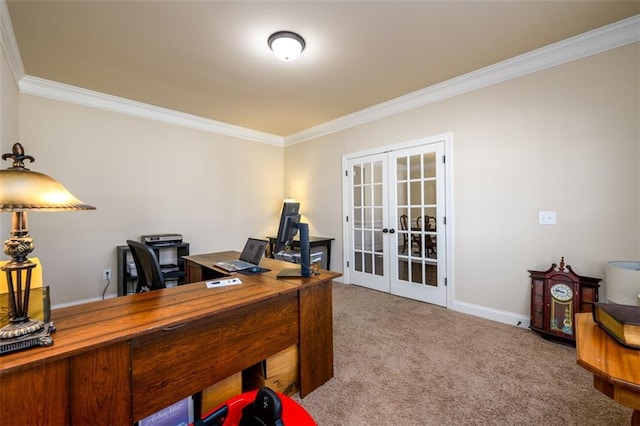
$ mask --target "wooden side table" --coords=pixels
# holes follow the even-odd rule
[[[631,421],[631,426],[640,426],[640,350],[628,348],[618,343],[598,326],[594,322],[591,313],[576,314],[576,342],[577,364],[594,374],[594,387],[618,403],[634,409]]]

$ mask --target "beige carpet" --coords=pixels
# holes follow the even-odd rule
[[[591,375],[576,364],[574,348],[547,341],[531,331],[463,314],[432,305],[402,298],[356,286],[335,283],[334,288],[334,378],[300,401],[321,426],[394,425],[630,425],[632,410],[614,402],[593,388]]]

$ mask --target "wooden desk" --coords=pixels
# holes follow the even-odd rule
[[[302,279],[275,279],[276,271],[291,264],[267,259],[274,273],[240,277],[244,284],[213,289],[209,289],[201,282],[55,310],[51,313],[57,327],[53,347],[32,349],[0,356],[0,393],[2,424],[12,425],[29,424],[131,424],[178,400],[193,394],[294,344],[300,345],[300,395],[305,396],[333,376],[333,349],[331,291],[332,280],[340,274],[323,271],[320,275]],[[239,253],[227,252],[205,257],[212,260],[237,257]]]
[[[310,248],[323,248],[323,251],[326,255],[322,260],[321,268],[323,269],[330,270],[331,266],[331,248],[332,242],[334,238],[321,237],[315,236],[309,236],[310,244]],[[267,256],[272,257],[275,246],[276,241],[276,237],[272,236],[268,237],[269,243]],[[293,240],[291,248],[295,250],[299,250],[300,245],[299,236]]]
[[[577,364],[594,374],[594,387],[617,402],[634,409],[631,422],[635,426],[640,426],[640,350],[626,348],[618,343],[593,322],[592,313],[580,313],[575,315],[576,321],[576,340]]]

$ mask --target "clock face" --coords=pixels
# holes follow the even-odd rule
[[[563,301],[568,301],[572,299],[572,289],[568,285],[559,283],[560,284],[555,284],[551,286],[550,290],[551,294],[556,300]]]

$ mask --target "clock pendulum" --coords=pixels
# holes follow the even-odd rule
[[[563,325],[562,332],[569,335],[573,335],[572,317],[570,309],[568,305],[565,309],[565,317],[563,321]]]

